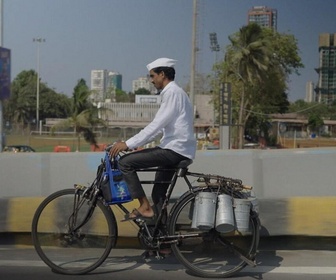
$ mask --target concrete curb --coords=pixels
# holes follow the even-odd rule
[[[5,234],[10,233],[12,237],[8,238],[13,242],[16,243],[15,238],[19,242],[24,241],[27,237],[27,233],[31,233],[32,220],[35,212],[39,205],[43,201],[44,197],[18,197],[14,198],[0,198],[0,233]],[[133,223],[125,222],[118,222],[123,219],[124,215],[119,208],[115,206],[111,206],[116,218],[118,225],[119,236],[124,237],[137,237],[137,227]],[[132,201],[123,205],[130,211],[133,209],[138,207],[138,202]]]

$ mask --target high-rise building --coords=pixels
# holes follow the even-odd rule
[[[134,93],[141,88],[147,89],[152,94],[156,94],[157,91],[153,84],[149,81],[149,77],[139,77],[137,80],[133,80],[132,83],[132,92]]]
[[[112,88],[122,90],[122,76],[121,74],[117,72],[109,71],[107,75],[107,80],[106,87],[108,88]]]
[[[274,29],[272,30],[277,30],[277,11],[276,9],[272,9],[265,6],[256,6],[252,7],[248,12],[248,23],[254,22],[258,24],[263,27],[268,27]]]
[[[91,89],[93,92],[93,94],[92,99],[96,101],[103,101],[105,92],[106,92],[106,84],[107,70],[91,70]]]
[[[91,86],[92,94],[91,99],[95,101],[103,101],[106,99],[112,99],[116,89],[122,89],[122,76],[120,73],[106,70],[92,70],[91,73]]]
[[[318,84],[315,89],[316,97],[316,102],[325,102],[329,103],[336,100],[336,34],[323,33],[319,35],[319,68],[315,69],[318,74]]]

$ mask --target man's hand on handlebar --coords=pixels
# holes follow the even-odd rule
[[[115,157],[118,156],[119,153],[123,151],[127,151],[128,149],[128,148],[125,142],[117,142],[113,144],[109,151],[109,153],[111,157]]]

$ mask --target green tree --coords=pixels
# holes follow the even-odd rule
[[[334,120],[336,120],[336,101],[334,101],[330,103],[329,110],[329,119]]]
[[[134,102],[135,96],[134,94],[126,93],[125,91],[118,89],[116,89],[116,100],[114,101],[122,103],[123,102]]]
[[[82,134],[86,141],[92,145],[97,146],[97,141],[96,136],[93,130],[96,125],[105,125],[105,121],[99,118],[99,109],[89,102],[89,98],[91,93],[84,79],[80,79],[74,89],[72,100],[71,116],[66,119],[61,121],[57,124],[52,127],[52,131],[62,128],[73,128],[77,138],[77,151],[80,151],[80,139]]]
[[[29,126],[35,122],[37,105],[36,102],[36,86],[37,74],[33,69],[28,71],[23,71],[18,74],[13,81],[11,87],[11,97],[5,102],[4,109],[4,117],[6,121],[10,121],[13,125],[17,124],[23,128],[27,125]],[[46,118],[65,118],[69,115],[70,109],[70,99],[66,95],[57,93],[52,89],[51,89],[44,83],[40,82],[40,89],[39,94],[40,98],[39,103],[39,111],[40,119],[43,120]]]
[[[4,118],[11,121],[14,125],[19,124],[23,129],[26,124],[30,125],[33,120],[36,113],[36,81],[37,77],[35,71],[32,70],[28,71],[23,71],[17,75],[17,76],[13,81],[11,87],[11,95],[9,99],[5,101],[4,112]]]
[[[242,27],[238,33],[228,38],[232,44],[228,46],[225,61],[225,77],[229,77],[236,85],[236,88],[240,88],[240,94],[236,96],[236,101],[239,105],[238,124],[238,148],[242,148],[244,141],[243,137],[245,130],[245,125],[250,114],[246,109],[250,104],[252,97],[252,93],[256,91],[256,81],[260,82],[266,78],[267,71],[271,62],[271,56],[272,54],[268,46],[269,42],[263,37],[262,28],[258,25],[253,23],[246,26]]]
[[[41,88],[40,97],[40,117],[43,121],[47,118],[66,118],[70,115],[71,111],[71,98],[70,98],[64,94],[61,94],[57,93],[53,90],[48,88],[43,85]]]
[[[311,131],[316,133],[317,132],[319,131],[319,127],[320,129],[324,124],[324,122],[321,116],[316,114],[311,114],[308,119],[308,126]]]
[[[289,112],[294,113],[300,113],[309,110],[309,107],[312,107],[311,104],[306,102],[302,99],[299,99],[294,102],[290,104],[289,108]]]
[[[294,73],[298,75],[298,69],[303,67],[298,52],[297,43],[293,35],[281,34],[266,28],[262,28],[254,23],[243,27],[236,33],[229,37],[231,44],[227,47],[224,61],[214,66],[214,69],[221,82],[230,82],[232,86],[233,112],[233,119],[238,127],[238,147],[241,148],[243,144],[243,136],[248,122],[250,127],[259,132],[264,130],[255,126],[262,126],[267,130],[269,114],[274,113],[283,113],[287,111],[289,104],[287,94],[287,84],[289,75]],[[248,119],[259,120],[254,122]]]
[[[334,104],[327,104],[315,102],[306,102],[303,100],[298,100],[291,104],[289,109],[291,113],[295,113],[299,116],[308,120],[308,128],[313,132],[318,133],[320,128],[324,125],[324,119],[332,119],[335,109]]]
[[[301,99],[296,101],[290,105],[289,110],[290,112],[295,113],[304,117],[308,119],[310,116],[314,115],[318,115],[325,119],[330,119],[333,111],[333,106],[330,106],[326,104],[317,102],[305,102],[305,101]]]
[[[150,91],[144,88],[140,88],[133,93],[136,95],[150,95],[151,93]]]
[[[268,28],[263,28],[264,37],[267,37],[269,41],[269,47],[271,48],[273,63],[275,65],[275,69],[282,72],[287,74],[283,77],[288,78],[288,75],[293,74],[293,73],[299,75],[299,69],[303,68],[304,66],[301,59],[299,55],[299,50],[297,44],[297,40],[294,35],[290,34],[275,32]]]

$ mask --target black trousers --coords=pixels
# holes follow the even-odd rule
[[[135,169],[143,168],[158,167],[172,167],[177,165],[181,161],[187,158],[171,150],[155,147],[141,150],[129,153],[122,156],[119,161],[119,170],[123,173],[125,181],[128,185],[130,193],[133,199],[135,199],[146,196]],[[157,205],[165,199],[169,184],[158,183],[153,185],[152,196],[153,204]],[[155,175],[155,181],[170,181],[174,173],[175,172],[166,171],[162,172],[158,171]]]

